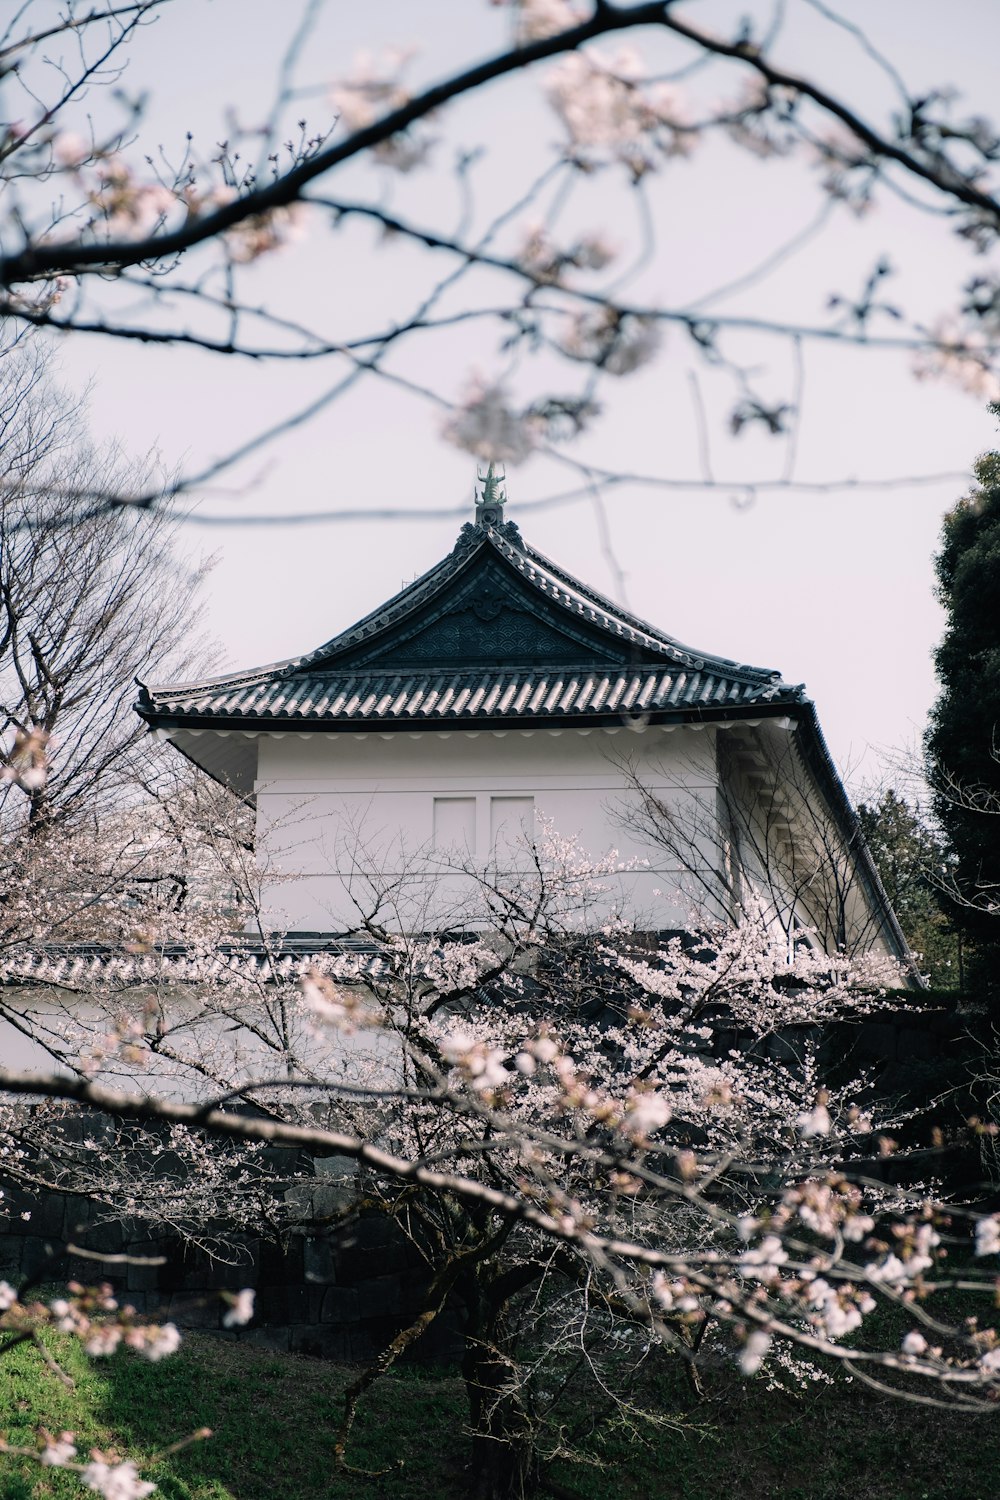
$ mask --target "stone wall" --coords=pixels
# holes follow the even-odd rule
[[[221,1330],[226,1304],[220,1292],[255,1288],[255,1317],[249,1328],[230,1335],[273,1348],[358,1364],[373,1359],[421,1308],[430,1275],[420,1257],[393,1222],[378,1212],[363,1212],[327,1232],[291,1232],[279,1243],[273,1238],[227,1233],[225,1259],[211,1256],[175,1235],[150,1236],[147,1228],[106,1220],[106,1213],[82,1197],[49,1191],[38,1195],[7,1186],[0,1215],[0,1276],[19,1286],[29,1277],[42,1284],[110,1282],[121,1305],[131,1304],[138,1313],[189,1328]],[[445,1308],[419,1341],[413,1356],[427,1362],[449,1362],[461,1351],[461,1311],[457,1304]],[[345,1188],[317,1180],[306,1208],[309,1218],[335,1214],[344,1206]],[[68,1254],[67,1247],[80,1246],[105,1258],[96,1260]],[[126,1257],[147,1260],[163,1257],[162,1265],[129,1264]],[[89,1116],[86,1129],[93,1135],[96,1121]]]

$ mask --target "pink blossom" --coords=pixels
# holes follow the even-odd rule
[[[748,1376],[755,1375],[760,1368],[771,1346],[771,1336],[765,1331],[761,1329],[755,1329],[748,1337],[738,1357],[738,1363],[743,1373]]]
[[[584,158],[595,155],[621,161],[637,179],[668,157],[686,154],[693,148],[695,136],[683,96],[668,84],[650,84],[645,81],[640,57],[630,49],[622,49],[613,59],[595,49],[569,54],[551,69],[545,83],[550,102],[566,128],[572,153]]]
[[[517,13],[516,35],[518,43],[522,45],[528,42],[545,38],[573,28],[583,19],[583,11],[569,0],[508,0]],[[503,0],[494,0],[494,2],[503,4]]]
[[[181,1335],[174,1323],[167,1323],[159,1327],[155,1327],[144,1330],[145,1338],[137,1351],[151,1362],[156,1362],[176,1352],[181,1342]]]
[[[243,1326],[250,1322],[254,1315],[255,1290],[248,1288],[234,1294],[228,1294],[229,1307],[223,1318],[223,1327],[228,1328],[236,1326]]]
[[[758,1246],[745,1250],[738,1262],[739,1270],[749,1279],[758,1280],[768,1283],[775,1281],[779,1275],[779,1268],[788,1261],[788,1256],[779,1237],[772,1234],[764,1237]]]
[[[527,1049],[541,1065],[550,1065],[559,1054],[560,1049],[558,1044],[550,1035],[542,1035],[527,1044]]]
[[[629,314],[623,315],[608,306],[597,310],[577,313],[559,343],[562,352],[571,358],[593,364],[610,375],[625,376],[647,364],[655,357],[662,344],[662,331],[654,319]]]
[[[367,52],[358,56],[352,75],[332,88],[331,99],[341,121],[351,134],[366,129],[408,102],[410,95],[401,83],[401,73],[411,53],[405,49],[392,49],[378,64]],[[432,137],[413,128],[396,132],[372,146],[372,155],[376,162],[405,174],[426,162],[434,143]]]
[[[672,1115],[671,1106],[663,1094],[655,1092],[633,1090],[626,1105],[626,1113],[622,1128],[627,1134],[640,1138],[644,1138],[668,1123]]]
[[[77,1450],[73,1442],[74,1433],[64,1430],[57,1439],[49,1439],[40,1457],[40,1462],[43,1466],[62,1467],[69,1463],[76,1455]]]
[[[566,269],[591,270],[603,270],[615,257],[617,249],[600,233],[586,234],[563,250],[554,242],[544,225],[536,224],[528,227],[515,258],[517,264],[534,279],[544,283],[557,283]]]
[[[978,1220],[975,1227],[975,1252],[976,1256],[1000,1254],[1000,1215],[994,1214]]]
[[[110,1466],[106,1461],[96,1459],[85,1467],[80,1476],[82,1483],[108,1500],[143,1500],[156,1489],[155,1484],[140,1479],[135,1465],[131,1460]]]
[[[524,461],[537,446],[543,435],[544,425],[537,415],[531,412],[518,413],[511,404],[503,382],[489,382],[474,374],[469,381],[462,399],[442,425],[442,435],[448,442],[486,461],[499,461],[515,464]]]
[[[914,357],[913,371],[917,378],[942,378],[951,382],[965,392],[985,402],[1000,401],[1000,379],[994,367],[997,354],[996,346],[989,340],[981,327],[953,318],[940,318],[931,331],[934,343]]]
[[[94,1327],[84,1341],[84,1350],[93,1357],[108,1357],[118,1348],[123,1336],[122,1330],[116,1323]]]
[[[817,1102],[810,1111],[800,1114],[797,1118],[796,1124],[800,1135],[803,1139],[810,1139],[819,1136],[827,1136],[830,1132],[832,1124],[830,1114],[824,1102]]]
[[[71,131],[60,131],[53,137],[52,144],[53,156],[57,163],[66,168],[77,169],[92,155],[92,146],[78,133]]]
[[[299,204],[274,207],[263,213],[249,216],[225,232],[225,239],[231,259],[237,264],[250,264],[262,256],[287,245],[301,236],[305,215],[304,205]]]

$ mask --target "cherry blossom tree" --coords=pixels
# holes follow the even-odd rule
[[[757,899],[693,919],[688,936],[660,945],[635,933],[594,894],[616,873],[550,837],[514,876],[482,869],[448,922],[416,935],[390,916],[408,895],[372,869],[354,944],[300,963],[264,928],[244,810],[194,780],[139,808],[126,799],[97,825],[51,828],[0,872],[2,1017],[42,1051],[36,1068],[0,1070],[7,1180],[89,1193],[111,1212],[199,1237],[218,1209],[234,1223],[295,1223],[289,1179],[261,1169],[261,1146],[278,1144],[341,1159],[357,1187],[408,1234],[430,1273],[424,1306],[346,1395],[337,1452],[348,1465],[353,1417],[366,1389],[457,1299],[463,1309],[475,1494],[487,1500],[526,1495],[538,1484],[568,1380],[590,1378],[611,1408],[637,1417],[627,1373],[645,1358],[676,1355],[697,1375],[710,1349],[754,1375],[787,1349],[837,1365],[882,1390],[977,1410],[995,1402],[1000,1340],[989,1324],[948,1322],[939,1292],[992,1293],[1000,1223],[923,1187],[873,1183],[870,1162],[892,1152],[896,1120],[879,1114],[868,1083],[830,1070],[815,1033],[826,1019],[868,1013],[899,976],[871,956],[822,955]],[[160,152],[145,138],[142,100],[121,88],[132,40],[175,10],[168,0],[132,0],[99,8],[20,6],[0,41],[0,69],[22,108],[0,139],[0,308],[15,344],[23,330],[196,350],[207,358],[318,366],[326,382],[291,413],[170,483],[23,464],[4,485],[15,553],[70,559],[107,522],[136,528],[169,497],[193,493],[362,383],[391,382],[428,406],[445,440],[474,456],[516,463],[544,452],[588,490],[624,477],[578,458],[572,446],[636,372],[676,352],[726,381],[729,432],[765,431],[788,446],[782,485],[792,485],[805,352],[820,344],[898,349],[922,376],[951,378],[980,401],[996,395],[997,285],[988,258],[935,309],[887,301],[888,263],[878,258],[860,291],[839,293],[815,322],[719,311],[726,288],[679,307],[649,297],[642,282],[671,176],[685,161],[708,173],[714,145],[812,175],[822,226],[901,194],[973,254],[995,247],[997,133],[941,92],[915,96],[881,56],[882,100],[869,118],[827,79],[782,64],[780,7],[716,34],[665,1],[517,0],[496,7],[497,47],[422,89],[411,88],[399,54],[310,79],[305,61],[318,7],[310,5],[279,69],[275,107],[207,153],[179,132]],[[329,235],[331,264],[347,236],[369,233],[382,257],[412,256],[429,270],[415,304],[380,327],[355,326],[346,307],[304,321],[255,295],[252,272],[304,236]],[[523,76],[541,91],[559,142],[488,217],[478,208],[476,155],[447,133],[462,101]],[[9,1341],[55,1325],[101,1357],[123,1343],[147,1358],[170,1354],[177,1332],[138,1320],[99,1285],[50,1300],[0,1285],[0,1329]],[[24,1096],[169,1131],[172,1154],[186,1164],[185,1191],[144,1188],[119,1150],[68,1150],[58,1110],[24,1113]],[[33,710],[11,718],[3,781],[10,796],[51,805],[58,782],[52,724]],[[71,1468],[108,1500],[138,1500],[150,1490],[133,1465],[99,1457],[83,1464],[66,1434],[39,1440],[40,1463]],[[437,387],[422,371],[420,351],[467,324],[483,330],[484,365]],[[792,354],[791,377],[746,355],[747,335]],[[798,246],[732,272],[752,291]],[[425,172],[440,173],[452,196],[406,197]],[[710,425],[697,398],[705,488],[713,489]],[[617,223],[611,235],[596,185],[614,184]],[[878,1308],[900,1323],[893,1341],[870,1329]],[[447,144],[459,146],[453,171],[439,165]]]
[[[27,1129],[17,1094],[97,1108],[120,1120],[170,1126],[199,1177],[202,1208],[301,1223],[287,1182],[254,1170],[253,1148],[275,1143],[338,1158],[360,1202],[381,1204],[428,1264],[424,1301],[379,1358],[347,1391],[338,1440],[339,1461],[349,1467],[351,1423],[368,1386],[417,1342],[450,1300],[462,1309],[475,1495],[526,1496],[558,1449],[559,1400],[588,1379],[602,1405],[637,1420],[654,1418],[631,1393],[631,1371],[646,1360],[677,1356],[698,1376],[705,1361],[728,1356],[749,1376],[778,1359],[822,1359],[881,1389],[964,1407],[993,1401],[1000,1339],[978,1322],[955,1327],[939,1312],[942,1289],[991,1294],[993,1276],[963,1269],[1000,1252],[998,1221],[940,1201],[930,1184],[894,1188],[871,1175],[902,1123],[874,1098],[868,1080],[832,1073],[817,1042],[825,1019],[870,1013],[897,975],[885,960],[832,958],[789,941],[761,907],[724,926],[706,919],[685,937],[655,945],[608,912],[607,887],[620,868],[613,856],[595,866],[574,844],[546,832],[519,873],[480,869],[448,922],[412,938],[390,931],[392,903],[407,904],[399,885],[379,892],[361,944],[300,960],[263,941],[237,943],[228,881],[245,882],[241,913],[252,907],[255,874],[237,837],[214,895],[203,877],[189,913],[165,898],[127,955],[103,965],[25,943],[5,955],[6,976],[71,985],[74,1003],[58,1027],[49,1016],[45,1043],[60,1069],[0,1073],[11,1175],[26,1183],[44,1160],[56,1160],[62,1180],[146,1221],[179,1227],[169,1193],[137,1192],[119,1152],[70,1153]],[[197,1161],[213,1138],[249,1152],[217,1173]],[[901,1325],[894,1341],[865,1332],[879,1307]]]

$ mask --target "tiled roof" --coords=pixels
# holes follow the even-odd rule
[[[207,952],[176,945],[141,955],[130,954],[117,947],[90,944],[70,945],[41,944],[37,948],[11,949],[0,958],[0,986],[68,986],[85,991],[89,984],[114,982],[126,986],[162,983],[222,983],[237,978],[294,983],[316,968],[337,978],[377,977],[389,967],[375,946],[313,935],[300,940],[276,935],[270,944],[221,944]]]
[[[625,715],[799,702],[801,691],[783,684],[741,682],[713,670],[664,669],[603,672],[570,667],[563,670],[504,669],[500,671],[377,673],[295,676],[155,690],[151,701],[157,719],[253,720],[261,722],[440,723],[448,721],[508,721]]]
[[[338,727],[423,725],[615,720],[649,714],[685,717],[802,702],[802,689],[783,683],[775,672],[696,652],[613,604],[507,533],[514,528],[466,528],[452,554],[358,624],[302,657],[204,682],[144,688],[137,709],[151,723],[165,728],[303,725]],[[487,577],[484,569],[493,568],[487,608],[537,609],[539,629],[547,631],[546,657],[526,649],[518,659],[474,661],[461,659],[406,660],[425,624],[477,606],[468,582]],[[566,656],[552,664],[553,639],[562,641]]]

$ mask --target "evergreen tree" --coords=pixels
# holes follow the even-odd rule
[[[926,740],[929,778],[934,794],[934,810],[954,853],[953,882],[944,904],[953,922],[973,940],[977,955],[975,974],[981,986],[1000,996],[1000,453],[990,452],[978,459],[974,467],[978,485],[945,517],[941,550],[937,558],[938,595],[948,614],[944,637],[934,657],[942,690],[932,713]],[[1000,404],[990,407],[1000,417]]]
[[[918,962],[918,967],[934,988],[961,988],[963,980],[962,940],[941,905],[940,892],[949,882],[949,859],[946,841],[921,808],[888,787],[870,802],[859,802],[857,809],[860,825],[891,904]]]

